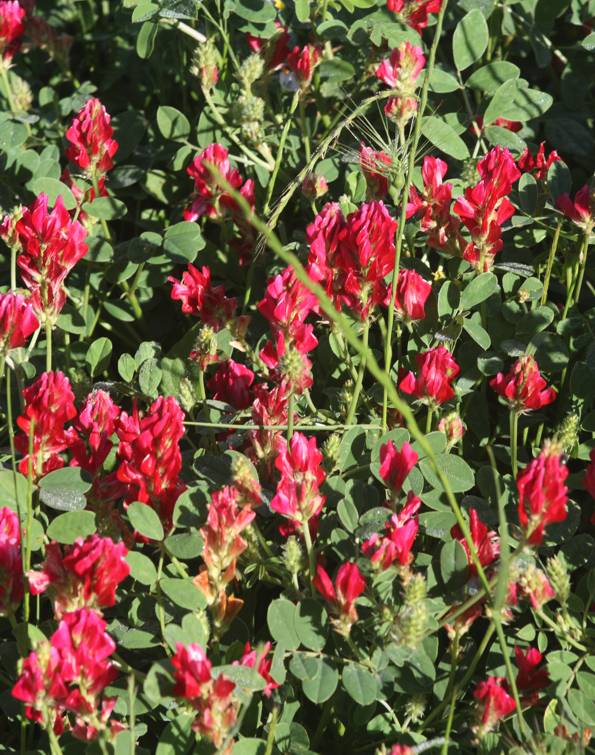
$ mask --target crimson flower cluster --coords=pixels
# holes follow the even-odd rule
[[[20,604],[24,593],[24,584],[22,576],[21,545],[21,531],[19,523],[18,514],[7,507],[1,507],[0,512],[0,616],[11,616]]]
[[[418,400],[428,403],[430,407],[439,405],[453,398],[455,394],[452,383],[460,371],[460,368],[447,348],[442,345],[431,350],[416,354],[417,373],[409,371],[402,379],[398,388],[404,393],[414,396]]]
[[[542,542],[545,527],[549,524],[564,521],[567,515],[567,496],[568,490],[565,484],[569,472],[556,445],[546,445],[539,455],[528,464],[517,477],[517,485],[519,498],[518,507],[518,516],[521,527],[528,542],[532,544],[538,544]]]
[[[337,572],[334,583],[324,568],[319,563],[313,582],[315,587],[329,604],[334,617],[332,621],[337,632],[346,636],[350,635],[351,627],[358,619],[355,603],[358,597],[363,593],[366,583],[356,563],[347,562],[341,565]]]
[[[22,295],[10,292],[0,295],[0,356],[5,358],[8,350],[24,346],[29,338],[39,327],[39,322],[29,300]]]
[[[398,48],[393,50],[389,58],[382,61],[375,71],[376,77],[389,88],[395,91],[396,96],[389,99],[384,107],[384,111],[388,117],[396,122],[401,129],[413,118],[417,110],[417,101],[415,94],[418,78],[425,65],[426,60],[421,48],[405,41]]]
[[[548,386],[541,374],[536,360],[530,355],[525,355],[517,360],[506,374],[498,373],[489,383],[492,388],[508,402],[513,411],[522,412],[539,409],[553,402],[557,395],[555,389]]]
[[[20,41],[25,29],[25,24],[26,12],[17,0],[3,0],[0,3],[0,54],[3,60],[3,64],[9,63],[20,47]]]

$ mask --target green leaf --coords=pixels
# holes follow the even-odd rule
[[[484,16],[477,8],[467,13],[454,30],[452,44],[454,61],[458,71],[463,71],[482,56],[488,46],[489,36],[487,24]]]
[[[18,472],[14,475],[12,470],[0,469],[0,500],[2,505],[7,505],[17,513],[20,507],[23,516],[25,512],[28,492],[28,481],[26,477]]]
[[[505,118],[509,120],[524,122],[543,115],[551,106],[553,102],[551,95],[536,89],[530,89],[524,80],[511,79],[503,84],[498,88],[488,106],[484,115],[484,124],[490,124],[498,118]]]
[[[153,53],[155,42],[159,29],[158,25],[149,21],[145,21],[142,25],[137,37],[136,46],[136,52],[141,59],[148,59]]]
[[[494,146],[499,145],[507,148],[516,153],[521,153],[526,147],[525,141],[519,137],[516,133],[504,127],[495,125],[488,125],[484,130],[484,134],[487,141]]]
[[[123,353],[118,360],[118,370],[119,374],[125,382],[130,383],[132,380],[136,371],[137,367],[135,360],[129,353]]]
[[[231,664],[218,667],[213,672],[218,676],[220,673],[234,682],[238,686],[249,692],[262,691],[266,684],[264,678],[260,675],[256,669],[241,665],[234,665]]]
[[[241,18],[252,23],[265,24],[274,20],[276,16],[276,12],[274,6],[266,0],[237,0],[233,4],[231,3],[226,7]]]
[[[278,598],[270,603],[267,613],[267,621],[270,633],[274,640],[282,645],[289,650],[294,650],[298,648],[300,644],[300,638],[297,631],[298,607],[285,598]]]
[[[200,227],[197,223],[184,221],[169,227],[165,232],[163,244],[163,249],[170,258],[176,262],[193,262],[196,258],[198,252],[205,247],[205,241],[203,238]]]
[[[184,114],[175,108],[170,106],[160,106],[157,111],[157,122],[160,133],[167,139],[174,140],[183,140],[189,137],[191,129],[190,123]]]
[[[101,373],[108,369],[112,350],[112,343],[107,337],[102,337],[95,340],[88,349],[86,357],[86,361],[90,367],[90,373],[93,378],[97,373]]]
[[[378,678],[370,671],[355,663],[349,663],[344,667],[342,677],[342,682],[345,689],[354,701],[360,705],[365,706],[372,704],[376,700],[379,690]]]
[[[468,563],[466,553],[461,543],[456,540],[452,540],[443,545],[440,552],[440,572],[447,589],[452,590],[463,585],[468,578]]]
[[[76,511],[84,509],[86,505],[85,493],[91,488],[92,484],[87,474],[81,469],[77,467],[67,467],[51,472],[40,480],[39,484],[41,501],[51,508],[62,511]]]
[[[135,530],[140,534],[152,540],[162,540],[164,536],[163,526],[158,515],[150,505],[140,502],[133,502],[128,506],[127,513],[129,521]]]
[[[64,184],[60,181],[54,178],[48,177],[35,178],[31,185],[34,193],[38,195],[43,193],[48,196],[50,208],[54,206],[57,198],[61,195],[66,209],[71,210],[75,208],[77,203],[69,187]]]
[[[436,116],[428,116],[423,118],[422,129],[422,134],[427,139],[439,150],[459,160],[463,160],[469,157],[469,151],[465,143],[456,133],[453,128],[440,118]]]
[[[162,372],[155,358],[150,358],[143,362],[140,368],[138,376],[139,386],[143,394],[151,398],[156,398],[158,389],[162,376]]]
[[[301,643],[310,650],[321,651],[324,647],[326,643],[328,633],[327,618],[327,614],[320,602],[310,599],[305,599],[299,604],[295,620],[295,629]]]
[[[145,555],[137,551],[131,551],[127,554],[126,558],[131,570],[131,577],[142,584],[148,586],[154,584],[157,579],[157,570],[151,559]]]
[[[301,23],[307,23],[310,19],[310,4],[309,0],[295,0],[295,10],[297,19]]]
[[[177,716],[175,720],[168,723],[163,730],[160,737],[155,751],[155,755],[182,755],[190,750],[195,740],[194,732],[192,730],[193,716],[187,713],[183,713]]]
[[[452,74],[440,68],[435,67],[430,77],[429,87],[431,92],[442,93],[448,93],[461,89],[460,85],[456,77]]]
[[[304,693],[309,700],[316,704],[322,703],[329,699],[335,691],[338,683],[339,675],[337,670],[328,661],[317,658],[315,660],[316,668],[316,672],[313,677],[302,681],[302,688]]]
[[[346,498],[340,501],[337,506],[337,514],[341,523],[347,531],[354,532],[357,526],[359,519],[359,514],[357,508],[351,499]]]
[[[481,323],[481,316],[476,312],[471,318],[468,317],[463,320],[463,328],[471,337],[484,351],[490,348],[491,343],[491,339],[487,331],[483,327]]]
[[[266,744],[267,744],[265,740],[249,737],[243,737],[234,743],[231,751],[232,755],[265,755],[267,749]]]
[[[176,605],[191,611],[206,608],[206,600],[202,592],[196,587],[191,579],[176,578],[170,577],[162,577],[159,583],[161,589],[166,596]]]
[[[437,464],[448,479],[453,492],[465,492],[473,487],[475,483],[475,477],[472,469],[463,458],[449,454],[445,454],[437,457]],[[440,482],[434,471],[430,461],[427,457],[419,462],[419,466],[422,473],[427,482],[434,488],[440,489],[442,487]]]
[[[475,71],[466,81],[466,86],[482,91],[489,95],[493,95],[501,84],[511,79],[517,79],[520,75],[520,71],[519,67],[507,61],[495,61],[483,66]]]
[[[487,299],[499,290],[499,283],[496,275],[490,272],[484,272],[477,276],[469,283],[461,294],[460,305],[460,310],[469,310]]]
[[[47,535],[50,540],[54,540],[63,544],[73,544],[77,538],[84,538],[92,534],[96,531],[95,513],[90,511],[74,511],[62,514],[52,521],[47,530]]]
[[[170,554],[182,560],[190,560],[199,557],[202,552],[204,544],[202,537],[198,531],[174,534],[166,538],[165,545]]]
[[[90,202],[85,202],[82,209],[89,215],[98,219],[107,220],[117,219],[123,217],[127,212],[127,206],[121,201],[112,197],[99,197]]]

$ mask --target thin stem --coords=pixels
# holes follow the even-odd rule
[[[427,104],[430,79],[435,63],[437,49],[442,30],[442,26],[448,0],[444,0],[437,18],[435,31],[421,94],[420,102],[415,122],[412,141],[408,158],[407,173],[401,196],[401,211],[396,235],[394,266],[392,274],[391,291],[388,311],[387,328],[387,335],[384,354],[384,372],[388,379],[391,370],[392,354],[392,342],[395,308],[395,300],[406,219],[407,205],[412,182],[418,145],[420,141],[423,116]],[[388,390],[385,385],[383,393],[382,425],[386,428],[388,409]]]
[[[160,18],[160,23],[174,27],[200,44],[206,43],[207,38],[205,35],[183,22],[175,19]]]
[[[426,435],[430,433],[432,428],[433,414],[433,410],[431,406],[429,406],[427,411],[426,420],[426,427],[425,429]]]
[[[275,705],[271,713],[271,719],[268,732],[266,746],[264,755],[272,755],[274,746],[276,728],[278,716],[278,707],[279,706]]]
[[[346,419],[346,424],[351,424],[353,421],[356,413],[363,384],[364,377],[366,370],[366,366],[368,350],[368,346],[370,323],[370,318],[368,317],[364,323],[362,343],[365,351],[361,358],[358,374],[352,398]]]
[[[518,426],[519,414],[515,409],[511,409],[509,417],[510,425],[510,442],[511,462],[512,472],[515,479],[516,479],[518,472],[517,450],[518,438]]]
[[[556,227],[550,248],[544,280],[544,285],[541,300],[541,305],[546,305],[551,275],[554,261],[557,250],[562,224],[561,220]]]
[[[25,539],[24,547],[25,551],[24,576],[26,576],[30,569],[31,563],[31,536],[33,516],[33,463],[35,420],[32,419],[29,427],[28,444],[28,464],[27,487],[26,512]],[[24,596],[24,608],[23,610],[25,623],[29,623],[30,611],[30,591],[27,589]]]
[[[135,709],[136,687],[135,676],[131,673],[128,678],[128,697],[129,719],[129,733],[130,737],[129,744],[129,755],[135,755],[136,749],[135,722],[135,717],[136,713]]]
[[[294,432],[294,425],[295,403],[295,396],[292,390],[289,395],[288,402],[288,415],[287,436],[287,440],[288,444],[291,440]]]
[[[12,244],[11,247],[11,252],[10,275],[10,287],[12,291],[16,291],[16,283],[17,279],[16,272],[16,264],[17,252],[16,245]]]
[[[302,530],[308,558],[310,588],[313,595],[314,593],[314,586],[313,582],[316,570],[315,555],[309,527],[309,523],[307,520],[302,526]]]
[[[50,372],[52,369],[52,323],[46,318],[45,324],[46,346],[46,372]]]
[[[579,255],[580,266],[580,270],[574,296],[574,303],[578,305],[581,292],[584,278],[588,256],[588,249],[590,233],[586,230]]]
[[[265,216],[269,214],[271,200],[281,164],[286,141],[291,127],[292,118],[299,103],[301,92],[299,90],[294,93],[285,122],[280,138],[273,171],[268,183],[263,213]]]

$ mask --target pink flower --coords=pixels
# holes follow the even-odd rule
[[[420,47],[412,45],[408,42],[403,42],[400,47],[392,51],[389,58],[383,60],[376,70],[375,74],[386,86],[409,94],[424,67],[426,60]]]
[[[8,350],[24,346],[32,333],[39,328],[39,323],[31,304],[25,297],[10,291],[4,294],[0,293],[0,353],[5,355]]]
[[[440,11],[442,0],[387,0],[387,9],[392,12],[399,13],[404,22],[412,28],[419,32],[423,31],[426,27],[428,23],[428,17],[430,13],[437,13]]]
[[[273,691],[280,686],[271,676],[270,672],[272,665],[272,659],[267,658],[272,648],[271,642],[266,642],[260,650],[253,649],[248,641],[244,647],[244,652],[239,662],[240,665],[250,668],[255,668],[266,684],[263,693],[266,697],[270,697]]]
[[[507,684],[504,678],[500,677],[488,677],[486,681],[480,682],[477,686],[474,692],[474,697],[483,703],[483,708],[481,711],[481,724],[478,728],[479,737],[493,729],[499,720],[511,714],[515,709],[515,703],[513,697],[509,694]]]
[[[553,163],[561,159],[556,151],[552,150],[546,159],[545,152],[545,142],[541,142],[536,154],[534,155],[526,148],[517,161],[517,165],[520,170],[526,173],[531,173],[539,181],[546,181],[549,169]]]
[[[530,544],[541,544],[545,526],[549,524],[564,521],[567,515],[566,507],[568,490],[565,483],[569,471],[554,446],[544,448],[517,477],[517,485],[519,497],[518,510],[519,522]]]
[[[264,52],[265,65],[268,71],[273,71],[281,67],[285,62],[290,52],[288,45],[289,39],[289,33],[287,27],[285,27],[278,21],[274,21],[278,32],[268,39],[259,38],[249,33],[246,34],[247,41],[250,48],[253,52],[258,53]]]
[[[556,201],[556,207],[569,219],[576,225],[587,233],[593,228],[593,221],[595,201],[590,186],[587,184],[576,193],[574,200],[570,198],[569,194],[565,193],[559,196]]]
[[[37,595],[51,588],[54,598],[54,609],[56,617],[60,618],[64,613],[87,607],[98,610],[115,605],[117,586],[130,574],[130,567],[125,559],[128,551],[122,542],[116,544],[111,538],[93,534],[84,539],[79,537],[73,545],[65,546],[63,551],[59,544],[51,541],[46,548],[46,558],[40,571],[30,571],[27,575],[32,594]]]
[[[399,272],[395,298],[395,309],[404,321],[408,322],[420,320],[424,319],[426,315],[425,310],[425,305],[433,287],[420,274],[413,270],[400,268]]]
[[[346,635],[350,633],[351,625],[357,620],[358,616],[355,606],[355,602],[365,589],[365,581],[357,565],[350,562],[341,565],[338,569],[334,584],[326,571],[321,565],[317,566],[313,584],[326,601],[330,603],[332,612],[338,617],[335,623],[337,630]]]
[[[19,522],[18,514],[7,507],[1,507],[0,512],[0,616],[6,616],[13,613],[19,605],[23,597],[24,591]]]
[[[388,441],[381,446],[380,453],[380,475],[387,486],[394,493],[400,493],[404,481],[417,462],[419,457],[408,442],[404,442],[400,451],[398,450],[393,441]]]
[[[41,193],[30,207],[24,209],[14,228],[14,242],[19,252],[17,263],[25,285],[31,292],[30,302],[40,322],[48,321],[54,325],[66,301],[66,295],[63,284],[67,276],[77,262],[87,253],[86,232],[83,226],[77,221],[72,221],[63,203],[62,197],[58,197],[52,211],[48,213],[48,196]]]
[[[286,387],[282,384],[270,390],[266,385],[259,383],[254,389],[255,399],[252,406],[251,418],[254,424],[267,426],[274,425],[285,425],[288,419],[287,410],[288,399]],[[266,429],[251,430],[249,434],[252,450],[252,456],[257,463],[261,463],[264,467],[266,476],[271,480],[273,471],[273,460],[276,454],[278,431]]]
[[[296,78],[301,88],[304,89],[308,87],[311,82],[314,70],[319,60],[319,52],[317,48],[311,45],[307,45],[302,48],[295,46],[292,51],[288,54],[286,61],[287,65]]]
[[[494,390],[508,401],[511,408],[517,412],[521,412],[539,409],[553,402],[557,396],[556,391],[547,385],[539,370],[536,360],[530,355],[525,355],[517,360],[507,374],[499,373],[488,383]]]
[[[418,532],[419,526],[418,519],[415,515],[421,504],[421,500],[409,493],[408,502],[399,515],[393,514],[385,526],[385,535],[375,533],[362,544],[362,552],[369,556],[373,565],[378,566],[384,570],[389,568],[395,562],[402,566],[408,566],[413,560],[412,547]]]
[[[231,167],[228,150],[218,143],[213,143],[204,149],[192,162],[187,169],[187,173],[194,181],[194,196],[191,206],[184,213],[184,218],[188,221],[194,221],[205,215],[211,219],[222,220],[230,213],[233,217],[239,213],[237,204],[230,194],[217,184],[217,176],[213,174],[209,168],[218,172],[225,181],[235,190],[240,192],[252,207],[254,203],[254,182],[250,179],[244,182],[238,170]]]
[[[72,389],[69,381],[61,371],[42,373],[34,383],[23,390],[24,412],[16,421],[17,425],[22,432],[16,435],[15,440],[16,449],[23,455],[18,470],[27,477],[31,462],[33,479],[36,480],[51,471],[63,467],[65,462],[59,454],[72,446],[77,440],[76,430],[72,427],[67,429],[65,425],[77,416]],[[29,458],[29,435],[33,425],[32,445],[33,453]]]
[[[543,659],[542,653],[536,648],[529,647],[524,654],[520,647],[515,646],[515,658],[519,671],[516,682],[518,689],[527,694],[524,699],[525,704],[533,705],[539,700],[539,691],[548,686],[550,680],[547,668],[545,667],[538,668]]]
[[[236,684],[222,674],[213,679],[212,666],[204,651],[198,644],[192,643],[186,646],[179,642],[176,647],[176,652],[171,660],[173,666],[175,679],[174,694],[188,701],[196,711],[196,717],[193,723],[193,729],[203,735],[219,750],[236,721],[238,706],[233,696]]]
[[[322,454],[317,448],[316,437],[308,438],[300,432],[294,432],[289,444],[280,436],[278,440],[278,455],[274,465],[282,475],[270,505],[272,510],[303,525],[320,513],[326,499],[320,492],[319,487],[325,479],[325,473],[322,467]]]
[[[497,533],[491,530],[482,522],[476,510],[472,508],[470,509],[469,526],[472,540],[479,560],[482,566],[487,566],[494,562],[498,557],[500,552],[499,539]],[[468,544],[459,525],[455,525],[451,530],[451,536],[459,542],[465,551],[470,572],[473,575],[477,574],[477,569],[472,559],[470,549]]]
[[[366,180],[368,198],[375,200],[384,200],[388,191],[388,179],[393,163],[392,158],[383,151],[375,151],[368,147],[362,144],[360,148],[360,153],[359,157],[360,167]]]
[[[100,470],[113,446],[111,437],[115,432],[120,409],[113,401],[107,392],[97,389],[88,395],[76,421],[75,426],[79,434],[79,438],[73,445],[71,449],[74,459],[70,462],[72,466],[79,466],[94,475]]]
[[[208,387],[214,399],[228,403],[237,410],[244,409],[251,405],[252,399],[250,388],[254,380],[254,372],[244,365],[229,359],[218,367],[208,383]]]
[[[464,196],[457,199],[454,206],[454,212],[459,216],[471,235],[471,240],[464,249],[463,257],[480,271],[488,270],[492,266],[495,256],[502,248],[502,224],[514,214],[515,209],[508,197],[514,183],[521,175],[509,150],[499,146],[493,148],[478,164],[477,168],[481,178],[478,184],[465,190]]]
[[[153,505],[167,524],[170,520],[176,500],[185,487],[180,480],[182,461],[179,444],[184,432],[184,414],[176,400],[172,397],[160,396],[154,401],[146,415],[141,418],[135,405],[131,416],[123,412],[118,420],[117,431],[120,442],[118,448],[118,457],[120,464],[116,473],[117,480],[127,486],[125,496],[127,502],[138,501]]]
[[[310,200],[315,200],[325,195],[328,191],[328,182],[324,176],[311,172],[309,172],[303,180],[301,189],[304,196]]]
[[[407,209],[407,217],[422,213],[421,224],[421,230],[428,234],[428,243],[432,248],[445,249],[452,254],[458,253],[460,243],[459,220],[451,215],[452,187],[451,183],[442,183],[449,166],[437,157],[425,156],[421,173],[424,184],[424,192],[421,197],[416,189],[412,186]]]
[[[118,143],[113,137],[113,129],[111,125],[111,118],[102,104],[97,98],[90,98],[75,118],[66,133],[66,138],[70,145],[66,151],[66,158],[92,176],[98,177],[107,173],[113,166],[113,158],[118,149]]]
[[[449,350],[442,346],[427,351],[416,355],[417,371],[417,377],[413,372],[409,372],[401,381],[399,387],[401,391],[418,399],[428,401],[432,404],[441,404],[455,396],[451,383],[461,370]]]
[[[17,0],[2,0],[0,3],[0,54],[6,62],[10,61],[20,46],[20,39],[24,32],[25,26],[24,22],[26,14],[25,10]]]
[[[462,421],[460,415],[455,412],[451,412],[441,419],[438,425],[438,429],[446,435],[447,441],[447,447],[450,449],[462,439],[466,431],[466,427]]]
[[[99,732],[98,725],[103,728],[112,709],[109,698],[102,697],[105,687],[112,683],[119,673],[109,659],[116,649],[115,643],[106,632],[106,622],[94,611],[85,608],[65,614],[49,641],[44,641],[24,660],[21,673],[12,690],[13,697],[26,703],[27,717],[46,726],[52,726],[60,733],[64,727],[64,716],[74,713],[76,730],[87,738],[95,738]]]
[[[173,284],[171,294],[172,300],[180,301],[182,305],[182,312],[199,317],[204,323],[220,330],[233,318],[237,305],[237,299],[225,297],[225,290],[223,285],[211,285],[211,269],[205,265],[200,270],[189,262],[180,282],[174,277],[168,277],[168,282]]]

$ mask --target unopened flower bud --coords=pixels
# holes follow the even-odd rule
[[[28,112],[32,105],[33,97],[31,89],[29,85],[25,80],[18,76],[13,74],[11,82],[14,105],[18,112]]]
[[[404,646],[414,649],[418,647],[424,639],[427,625],[428,614],[428,610],[424,601],[410,606],[403,607],[399,613],[395,625],[395,640]]]
[[[248,458],[242,454],[234,455],[231,469],[233,482],[240,494],[239,504],[248,506],[259,505],[261,498],[260,494],[261,490],[259,482],[256,475],[256,470]]]
[[[263,59],[260,55],[255,53],[247,57],[243,62],[238,72],[238,76],[243,87],[249,90],[253,83],[257,81],[262,76],[264,68],[264,63]]]
[[[200,80],[202,88],[208,90],[212,89],[217,83],[219,76],[219,65],[220,57],[214,42],[212,38],[209,38],[196,49],[193,60],[193,64],[191,71],[194,75],[198,76]]]
[[[547,573],[552,586],[560,603],[564,605],[567,601],[570,593],[570,578],[568,572],[567,565],[563,554],[559,553],[547,561]]]
[[[406,606],[413,606],[425,600],[427,593],[427,589],[425,579],[422,574],[414,574],[409,580],[405,589],[404,602]]]
[[[210,363],[216,361],[217,347],[217,339],[215,330],[211,326],[203,325],[199,332],[192,350],[189,355],[190,359],[199,363],[203,370]]]
[[[571,453],[578,443],[578,435],[580,427],[580,417],[575,413],[567,415],[557,429],[554,438],[562,447],[565,453]]]
[[[411,698],[405,703],[405,716],[408,717],[413,724],[422,720],[426,709],[427,699],[423,696],[419,695]]]
[[[323,450],[324,457],[329,467],[333,468],[337,462],[340,444],[341,442],[341,435],[337,433],[332,433],[324,443]]]
[[[464,425],[460,416],[457,412],[451,412],[440,420],[437,428],[447,436],[447,448],[449,449],[456,445],[462,438],[466,430],[466,426]]]
[[[283,547],[285,564],[288,571],[293,575],[299,573],[302,567],[303,554],[301,546],[298,540],[295,536],[290,536]]]
[[[179,390],[179,397],[180,403],[185,412],[190,412],[196,403],[196,396],[194,387],[191,381],[187,377],[183,377],[180,381]]]
[[[307,199],[314,200],[324,195],[328,192],[328,184],[325,177],[312,172],[309,172],[304,179],[302,183],[302,192]]]

